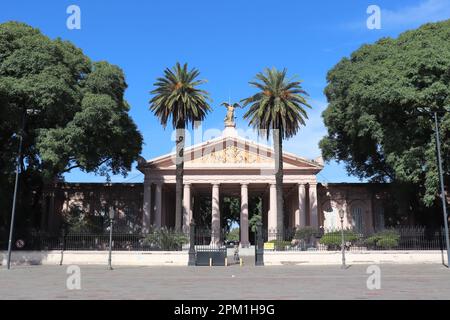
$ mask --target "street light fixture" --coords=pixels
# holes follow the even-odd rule
[[[15,135],[19,137],[19,143],[18,154],[16,160],[16,166],[15,183],[14,188],[12,209],[11,214],[10,229],[8,242],[7,265],[7,269],[10,269],[11,261],[12,241],[14,229],[15,216],[18,185],[18,180],[21,160],[22,154],[22,150],[23,138],[25,129],[26,115],[29,114],[33,115],[38,113],[40,111],[33,109],[25,109],[23,113],[21,129],[20,133]]]
[[[345,259],[345,245],[344,232],[343,225],[344,215],[345,213],[343,209],[340,209],[339,211],[339,215],[341,223],[341,245],[342,259],[342,263],[341,268],[344,269],[346,268]]]
[[[432,111],[426,108],[419,108],[417,109],[420,113],[425,114],[429,114],[429,115],[433,114],[434,122],[434,126],[437,154],[438,170],[440,186],[440,195],[442,203],[443,216],[444,220],[444,226],[446,243],[447,255],[447,268],[450,268],[450,242],[449,237],[448,218],[445,193],[443,174],[441,154],[440,137],[439,131],[438,116],[438,112],[450,112],[445,106],[442,110],[436,110]]]
[[[434,112],[435,128],[436,139],[437,149],[438,167],[440,184],[441,193],[441,197],[443,212],[444,224],[446,240],[447,254],[447,269],[450,265],[450,254],[449,249],[450,245],[449,236],[448,221],[448,217],[446,205],[446,201],[444,185],[443,176],[442,164],[440,143],[440,139],[438,121],[437,112]]]
[[[115,211],[114,207],[111,206],[109,210],[110,229],[109,244],[109,255],[108,262],[109,270],[113,270],[112,265],[112,239],[113,227],[113,223],[115,216]]]

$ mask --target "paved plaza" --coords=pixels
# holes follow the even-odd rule
[[[81,290],[68,290],[66,284],[68,276],[66,266],[16,266],[8,271],[4,266],[0,266],[0,299],[189,299],[364,299],[448,299],[450,295],[450,271],[441,265],[381,265],[381,289],[367,290],[367,265],[354,265],[343,271],[339,266],[291,266],[269,267],[238,266],[220,267],[118,267],[111,271],[101,266],[81,266]]]

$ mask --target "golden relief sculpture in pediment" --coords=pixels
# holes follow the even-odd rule
[[[235,146],[228,146],[224,149],[220,150],[214,150],[204,155],[200,158],[192,160],[192,163],[211,163],[215,164],[224,163],[230,163],[234,164],[247,163],[249,164],[254,163],[270,163],[271,160],[254,153],[239,148]]]

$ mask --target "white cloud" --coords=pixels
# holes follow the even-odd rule
[[[391,9],[387,8],[383,5],[380,5],[381,11],[381,31],[392,30],[402,30],[410,28],[414,28],[426,23],[450,19],[450,0],[422,0],[413,5],[406,6],[396,9]],[[342,25],[343,28],[349,30],[363,30],[372,31],[367,28],[366,21],[369,15],[361,13],[361,17],[355,21],[350,21]]]
[[[382,9],[381,19],[382,23],[382,28],[390,28],[405,27],[413,25],[420,25],[429,22],[433,22],[450,18],[450,0],[425,0],[416,5],[407,7],[397,10]]]

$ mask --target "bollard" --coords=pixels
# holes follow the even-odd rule
[[[243,260],[244,259],[240,258],[240,265],[242,268],[243,264]]]
[[[228,266],[228,261],[226,256],[225,259],[225,266]]]
[[[210,258],[209,261],[209,266],[212,267],[212,258]]]

